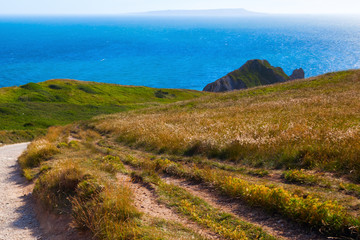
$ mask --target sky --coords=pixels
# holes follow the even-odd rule
[[[360,0],[0,0],[0,15],[61,15],[65,14],[74,15],[95,15],[118,14],[136,12],[142,12],[158,10],[174,10],[179,9],[183,10],[202,9],[244,8],[251,11],[270,13],[321,14],[360,14]]]

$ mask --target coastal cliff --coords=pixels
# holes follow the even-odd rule
[[[209,92],[223,92],[254,87],[263,85],[267,85],[297,79],[301,79],[305,77],[305,73],[302,68],[294,70],[293,74],[289,77],[283,70],[282,68],[273,66],[266,60],[262,60],[256,59],[247,61],[242,67],[234,71],[219,79],[214,82],[207,85],[203,90]]]

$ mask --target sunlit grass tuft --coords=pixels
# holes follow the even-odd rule
[[[86,189],[84,194],[85,183],[81,183],[78,189],[79,193],[75,197],[71,198],[72,211],[72,215],[74,218],[76,223],[80,228],[91,231],[94,235],[100,239],[136,239],[136,236],[140,234],[134,221],[142,215],[137,210],[132,204],[132,195],[129,189],[125,187],[121,187],[115,188],[108,186],[100,192],[98,185],[94,189],[90,189],[91,193],[89,194],[89,189]]]
[[[57,149],[56,145],[52,142],[60,136],[61,128],[54,127],[49,129],[48,133],[46,136],[38,138],[29,145],[26,151],[22,155],[19,159],[19,163],[24,172],[28,169],[34,168],[40,166],[41,163],[48,160],[60,151]]]

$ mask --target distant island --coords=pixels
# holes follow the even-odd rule
[[[129,14],[132,15],[136,15],[157,16],[255,16],[268,15],[264,13],[252,12],[245,9],[239,8],[241,9],[219,9],[197,10],[171,10],[155,11],[136,13]]]

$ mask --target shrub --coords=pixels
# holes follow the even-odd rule
[[[259,169],[255,170],[250,170],[249,169],[248,174],[259,177],[264,177],[269,175],[269,171],[268,171],[264,169]]]
[[[359,199],[360,197],[360,186],[355,184],[349,183],[340,183],[339,188],[340,190],[344,190],[349,194],[351,194],[357,196]]]
[[[100,163],[99,166],[100,170],[106,171],[107,172],[113,174],[120,171],[125,169],[125,168],[119,157],[110,155],[108,155],[100,159]]]
[[[26,128],[30,127],[34,127],[35,125],[33,123],[29,122],[22,125]]]
[[[68,145],[69,147],[75,149],[79,149],[80,148],[79,143],[78,141],[73,140],[69,142]]]
[[[143,174],[142,174],[138,172],[133,171],[132,173],[131,171],[130,178],[131,176],[131,181],[135,183],[144,183],[144,178]]]
[[[57,153],[60,151],[52,144],[48,141],[44,139],[40,139],[31,143],[28,148],[26,152],[19,158],[19,162],[22,169],[38,167],[39,166],[41,162],[48,160]]]
[[[68,144],[65,142],[61,142],[57,144],[57,147],[60,148],[64,148],[68,147]]]
[[[72,209],[72,215],[79,228],[90,230],[98,239],[107,239],[111,240],[116,239],[135,239],[138,234],[138,230],[134,221],[142,215],[137,210],[132,204],[130,189],[123,187],[118,187],[116,188],[108,186],[104,189],[93,183],[81,183],[79,186],[79,194],[71,199]]]
[[[77,197],[78,197],[83,201],[87,201],[98,196],[104,189],[105,188],[103,185],[99,184],[97,180],[95,179],[90,178],[79,183],[76,192],[77,190]]]
[[[303,184],[310,185],[314,185],[319,181],[317,177],[313,175],[305,173],[303,170],[288,170],[290,171],[285,171],[283,174],[284,179],[288,182],[293,183]]]
[[[97,94],[98,92],[94,90],[94,89],[89,86],[84,85],[80,85],[79,84],[78,89],[86,93],[93,94]]]
[[[35,198],[39,200],[46,208],[60,212],[68,212],[71,205],[69,201],[69,197],[74,196],[78,187],[78,184],[84,180],[91,177],[84,174],[82,170],[75,166],[70,163],[64,163],[64,167],[49,171],[42,175],[37,181],[34,188],[34,194]]]
[[[28,83],[24,85],[20,86],[21,88],[33,91],[37,91],[42,89],[42,88],[39,84],[31,82],[29,83]]]
[[[56,90],[60,90],[64,88],[63,86],[58,85],[54,84],[50,84],[48,87],[51,89]]]
[[[154,93],[155,97],[160,98],[168,98],[175,97],[175,95],[173,94],[169,94],[169,92],[161,91],[163,90],[159,90]]]
[[[33,173],[35,172],[31,169],[24,169],[22,173],[25,178],[29,181],[33,180],[36,176],[37,175]]]

